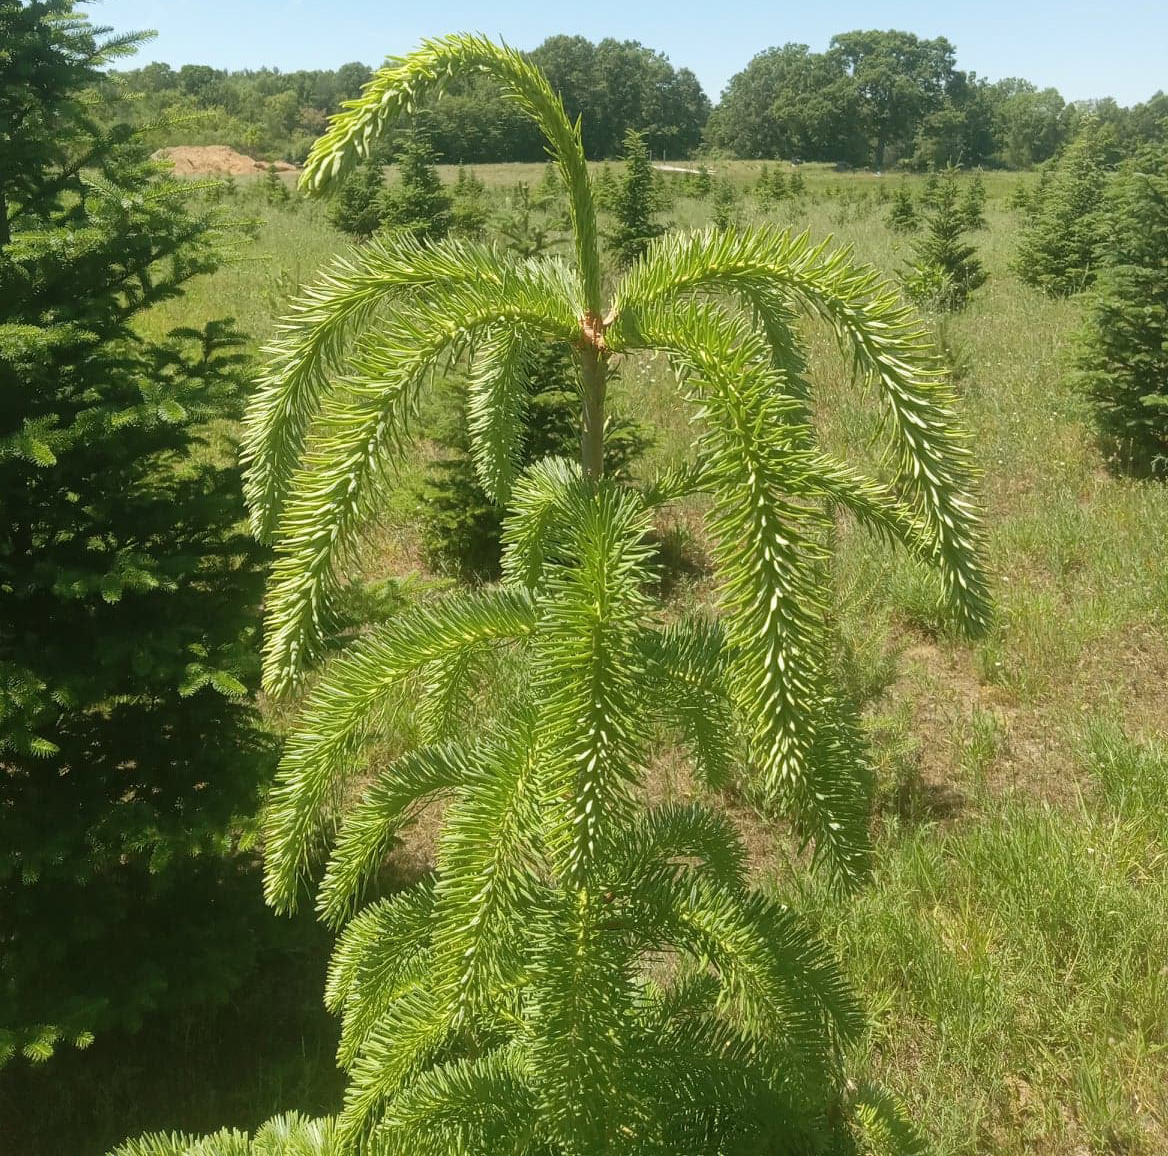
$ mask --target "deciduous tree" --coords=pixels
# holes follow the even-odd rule
[[[861,114],[872,141],[872,167],[878,170],[884,169],[886,151],[890,144],[898,145],[902,155],[918,124],[928,113],[940,108],[955,74],[955,49],[944,37],[925,41],[910,33],[893,30],[865,30],[836,35],[832,39],[828,53],[840,61],[855,86]]]

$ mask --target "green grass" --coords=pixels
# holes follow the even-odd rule
[[[992,278],[963,314],[937,322],[981,465],[998,617],[990,636],[972,646],[956,641],[935,611],[935,590],[917,568],[847,526],[841,527],[837,583],[841,675],[864,712],[878,778],[878,867],[872,886],[849,901],[832,898],[788,869],[781,831],[739,808],[756,873],[815,913],[853,972],[872,1012],[871,1052],[862,1064],[910,1103],[941,1153],[1168,1153],[1168,749],[1158,738],[1168,707],[1168,490],[1110,475],[1092,437],[1083,403],[1068,384],[1066,357],[1081,305],[1037,296],[1010,273],[1019,218],[1004,204],[1018,177],[987,173],[989,229],[973,235]],[[148,320],[159,331],[212,316],[233,315],[260,342],[270,333],[277,302],[341,244],[317,206],[271,209],[249,190],[237,204],[261,220],[259,240],[233,264]],[[337,1084],[330,1070],[314,1086],[305,1069],[328,1064],[306,1028],[304,1054],[284,1038],[267,1049],[230,1034],[223,1046],[245,1051],[248,1062],[177,1081],[145,1096],[150,1111],[125,1115],[126,1130],[199,1121],[252,1126],[277,1106],[326,1109]],[[806,165],[807,197],[761,211],[750,197],[739,205],[742,223],[770,221],[836,238],[891,275],[904,265],[911,241],[886,229],[879,193],[901,179]],[[130,1089],[174,1040],[152,1028],[132,1045],[62,1059],[59,1081],[17,1077],[22,1111],[43,1120],[100,1111],[102,1086]],[[663,359],[626,363],[614,391],[618,405],[657,427],[646,470],[688,452],[694,433]],[[879,454],[866,437],[873,402],[849,380],[827,334],[814,332],[816,415],[834,445],[869,463]],[[410,491],[404,484],[364,563],[371,577],[418,569]],[[677,532],[698,563],[672,590],[679,607],[710,597],[696,509],[676,511]],[[256,1016],[298,1022],[292,1003],[323,986],[320,969],[302,985],[258,985]],[[101,1153],[110,1129],[88,1139],[44,1125],[19,1151]],[[492,190],[542,178],[543,166],[475,166]],[[678,196],[669,217],[681,228],[706,222],[711,206]],[[757,177],[759,162],[709,163],[744,189]],[[664,793],[686,790],[666,751]],[[197,1050],[178,1063],[214,1063]]]
[[[1168,951],[1168,854],[1143,817],[1121,818],[1088,799],[1074,811],[1015,800],[941,832],[930,826],[893,832],[882,841],[879,870],[871,888],[850,905],[838,905],[821,896],[810,900],[867,998],[873,1017],[871,1045],[865,1065],[875,1077],[896,1087],[931,1132],[939,1151],[1155,1152],[1168,1143],[1164,1049],[1168,1043],[1168,985],[1162,965]]]

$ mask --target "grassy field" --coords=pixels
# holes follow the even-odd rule
[[[1017,177],[990,174],[988,228],[974,237],[992,278],[964,313],[937,323],[981,466],[997,615],[991,635],[973,646],[957,642],[933,611],[933,591],[914,564],[891,555],[862,533],[842,528],[837,576],[841,674],[863,709],[877,777],[877,874],[865,892],[842,901],[795,867],[785,832],[735,796],[726,799],[752,850],[754,875],[813,914],[856,978],[871,1014],[871,1037],[856,1066],[899,1091],[942,1153],[1168,1153],[1168,747],[1157,735],[1168,716],[1168,498],[1163,487],[1113,476],[1094,441],[1082,401],[1068,383],[1067,360],[1081,305],[1043,298],[1010,274],[1019,220],[1005,200]],[[136,1041],[99,1041],[90,1052],[55,1060],[61,1072],[8,1075],[1,1116],[19,1107],[23,1153],[101,1153],[108,1141],[141,1128],[254,1124],[278,1108],[328,1109],[340,1086],[327,1057],[330,1026],[305,1002],[324,982],[319,950],[306,948],[297,980],[257,985],[219,1019],[190,1027],[187,1051],[148,1031]],[[281,299],[342,243],[316,206],[272,209],[247,190],[241,203],[260,218],[258,238],[233,264],[151,318],[158,330],[230,313],[262,344]],[[737,209],[742,223],[768,220],[836,238],[891,275],[905,264],[908,241],[886,228],[882,201],[900,177],[845,173],[806,165],[808,196],[762,212],[747,198]],[[657,433],[645,470],[676,460],[693,442],[664,360],[622,366],[616,404],[650,421]],[[872,402],[851,383],[826,333],[813,333],[818,418],[834,443],[860,458],[873,453],[864,435]],[[371,574],[418,570],[408,486],[370,553]],[[670,596],[684,603],[709,597],[696,514],[680,510],[698,565]],[[541,179],[537,166],[478,166],[478,175],[495,188]],[[710,206],[679,196],[670,217],[682,228],[705,222]],[[757,178],[756,162],[710,165],[744,188]],[[656,793],[687,790],[665,752]]]

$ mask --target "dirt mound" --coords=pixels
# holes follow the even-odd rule
[[[181,176],[213,174],[234,175],[253,175],[265,173],[269,167],[268,163],[255,160],[226,146],[176,146],[157,150],[153,155],[153,159],[169,160],[173,163],[175,174]],[[295,166],[279,160],[274,167],[281,172],[295,171]]]

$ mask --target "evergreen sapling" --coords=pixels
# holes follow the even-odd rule
[[[656,196],[648,150],[643,135],[630,129],[624,139],[626,162],[624,174],[618,185],[612,208],[616,223],[609,236],[609,245],[619,267],[626,268],[643,255],[651,241],[664,233],[665,226],[653,220]]]
[[[960,211],[962,222],[967,230],[976,231],[986,228],[985,208],[987,201],[987,194],[984,179],[980,170],[974,172],[967,185],[960,204]]]
[[[864,1024],[841,968],[799,915],[750,887],[734,826],[704,803],[645,807],[643,780],[659,734],[684,745],[695,783],[714,788],[742,774],[787,814],[837,887],[859,884],[869,862],[867,778],[854,718],[831,681],[824,565],[833,527],[843,510],[933,563],[957,621],[971,633],[984,628],[988,611],[963,440],[951,414],[951,395],[916,319],[872,270],[851,267],[846,256],[771,228],[658,237],[605,294],[595,208],[580,133],[546,79],[524,55],[474,36],[446,36],[385,67],[316,146],[302,180],[313,191],[337,181],[382,128],[462,73],[487,72],[543,131],[568,193],[574,258],[518,259],[461,241],[422,245],[401,234],[338,265],[289,314],[249,413],[245,448],[253,527],[275,546],[264,668],[272,694],[299,688],[320,654],[346,555],[378,508],[383,470],[391,467],[424,383],[453,347],[472,349],[470,451],[486,493],[507,506],[502,585],[421,605],[362,636],[315,680],[287,746],[266,823],[269,900],[291,908],[323,856],[318,908],[341,932],[325,991],[343,1021],[339,1056],[350,1082],[328,1152],[573,1154],[663,1151],[683,1156],[772,1147],[861,1146],[865,1132],[901,1136],[905,1153],[920,1146],[891,1096],[848,1084],[843,1058]],[[700,421],[692,460],[638,490],[609,475],[605,395],[615,356],[669,355],[682,399]],[[865,381],[882,393],[893,450],[889,482],[865,477],[828,452],[808,425],[801,309],[830,323]],[[649,598],[653,511],[694,492],[706,495],[720,610],[671,624]],[[567,352],[577,372],[579,455],[520,467],[528,356],[541,346]],[[430,800],[446,803],[434,873],[401,893],[379,893],[378,871],[402,824]],[[407,712],[421,741],[370,777],[361,797],[342,789],[391,704]],[[484,665],[505,652],[517,673],[488,723],[469,724]],[[373,282],[379,307],[344,343],[332,340]]]
[[[1090,122],[1067,149],[1056,165],[1044,171],[1024,227],[1012,268],[1023,282],[1053,295],[1068,296],[1090,287],[1094,282],[1098,265],[1098,253],[1105,238],[1101,211],[1107,179],[1103,162],[1103,145],[1098,131]]]
[[[406,137],[397,160],[398,180],[382,192],[378,202],[382,227],[405,230],[420,240],[440,241],[449,233],[452,223],[452,198],[445,189],[435,166],[435,157],[427,139],[417,131]]]
[[[889,228],[896,232],[905,233],[916,231],[919,223],[917,213],[907,181],[902,180],[893,195],[892,202],[886,221]]]
[[[964,217],[959,208],[956,178],[951,170],[938,180],[931,208],[926,210],[922,236],[914,243],[913,260],[903,279],[908,296],[919,304],[944,312],[963,309],[971,294],[985,283],[987,276],[974,247],[966,242]]]
[[[1100,269],[1094,292],[1089,298],[1084,326],[1077,342],[1075,360],[1079,382],[1093,403],[1097,426],[1114,459],[1122,468],[1162,478],[1168,477],[1168,148],[1148,147],[1122,167],[1109,191],[1105,211],[1105,242],[1100,251]]]

